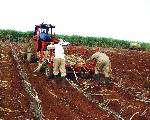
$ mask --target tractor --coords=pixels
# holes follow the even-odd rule
[[[58,39],[55,37],[55,33],[53,36],[52,29],[56,27],[50,24],[45,24],[43,23],[39,25],[35,25],[35,29],[33,37],[33,39],[36,43],[35,48],[35,58],[38,58],[40,60],[40,64],[42,61],[43,53],[46,48],[47,45],[51,42],[56,42],[54,41]],[[49,33],[49,28],[50,30],[50,36]]]
[[[141,44],[136,42],[131,42],[129,48],[129,50],[142,50]]]
[[[45,53],[44,53],[47,47],[47,45],[51,43],[52,42],[56,43],[60,40],[55,36],[56,35],[52,33],[52,29],[56,27],[50,24],[45,24],[43,23],[39,25],[35,25],[35,29],[33,37],[33,39],[36,43],[35,48],[35,53],[34,58],[38,59],[39,63],[39,64],[36,70],[34,71],[39,71],[44,70],[47,78],[53,78],[53,56],[54,50],[52,49],[49,50],[48,53],[47,57],[45,59]],[[95,63],[88,64],[84,63],[85,64],[80,64],[80,63],[72,65],[73,64],[66,63],[66,68],[67,76],[78,75],[83,78],[88,78],[89,74],[89,71],[86,69],[91,69],[95,67]],[[46,37],[41,38],[43,37],[39,36],[41,35],[43,31],[46,36]],[[81,47],[80,52],[82,55],[83,53],[83,47]],[[65,42],[62,42],[66,45],[71,44],[63,40]],[[50,36],[48,33],[50,28]],[[71,51],[71,48],[70,49]]]
[[[42,55],[45,48],[47,44],[49,44],[50,41],[54,41],[58,39],[55,36],[55,34],[52,34],[52,29],[56,27],[50,24],[46,24],[42,23],[43,24],[35,25],[35,28],[34,33],[32,39],[29,40],[28,43],[23,44],[21,53],[23,58],[23,59],[27,59],[27,61],[32,62],[36,62],[40,60],[41,63],[42,60]],[[40,37],[43,37],[43,33],[44,35],[44,39]],[[50,29],[50,33],[49,35],[49,31]]]

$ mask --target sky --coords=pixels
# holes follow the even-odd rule
[[[56,26],[54,30],[55,34],[74,35],[88,36],[99,37],[107,37],[116,39],[133,41],[150,43],[150,0],[0,0],[0,29],[11,29],[19,31],[33,31],[36,24],[41,24],[42,22]]]

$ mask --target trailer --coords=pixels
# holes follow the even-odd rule
[[[96,61],[94,60],[90,63],[82,62],[82,63],[80,62],[72,65],[72,64],[67,63],[65,64],[67,77],[69,77],[69,78],[76,75],[78,77],[80,77],[84,79],[88,79],[92,73],[93,75],[94,73],[93,71],[96,65]],[[51,48],[49,54],[49,59],[45,61],[46,65],[45,70],[45,74],[47,78],[52,78],[54,77],[53,72],[53,65],[54,67],[53,62],[53,51]],[[80,53],[80,56],[83,56],[84,51],[82,46],[80,49],[79,55]]]

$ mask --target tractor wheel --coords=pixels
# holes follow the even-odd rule
[[[50,79],[51,78],[53,78],[53,67],[51,67],[47,66],[45,70],[46,77]]]
[[[75,77],[73,69],[70,67],[66,67],[66,73],[67,73],[66,77],[69,79],[71,79]]]
[[[40,71],[45,71],[46,67],[47,69],[48,61],[45,59],[43,62],[42,60],[41,67]]]
[[[88,79],[89,78],[89,74],[87,70],[85,68],[81,68],[80,71],[80,75],[82,79]]]

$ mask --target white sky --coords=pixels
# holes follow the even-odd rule
[[[144,42],[150,42],[150,0],[0,0],[0,29],[12,29],[22,31],[30,31],[34,30],[35,24],[39,24],[43,22],[46,23],[51,24],[56,26],[55,30],[56,34],[62,34],[71,35],[73,34],[85,36],[105,37],[109,37],[117,39],[130,40]]]

